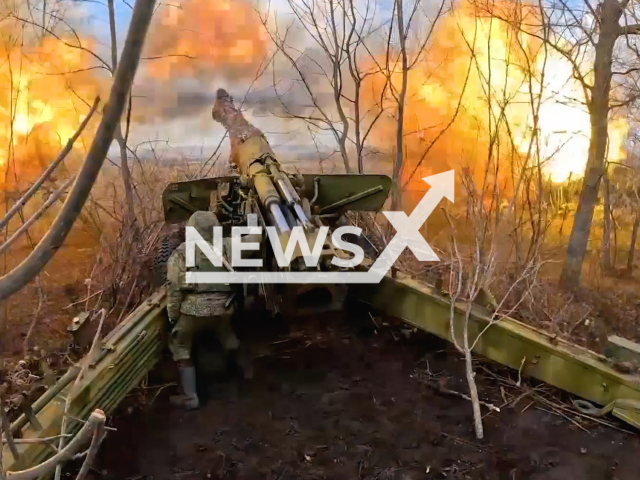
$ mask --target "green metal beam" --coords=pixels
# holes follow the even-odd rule
[[[522,374],[533,377],[599,405],[608,405],[617,400],[631,400],[613,408],[612,414],[640,429],[640,411],[628,406],[640,401],[640,377],[617,372],[608,365],[604,356],[562,340],[510,318],[506,318],[495,323],[484,332],[476,344],[475,352],[487,358],[517,370],[522,364]],[[386,277],[378,285],[353,285],[350,289],[351,296],[391,316],[399,318],[412,325],[446,340],[450,341],[450,302],[431,287],[416,280]],[[469,324],[469,336],[472,343],[491,320],[489,312],[473,306]],[[461,336],[465,313],[464,304],[455,308],[455,332]]]
[[[129,315],[113,330],[107,335],[101,345],[101,351],[82,379],[70,404],[71,416],[85,420],[95,408],[103,410],[107,414],[111,413],[130,390],[135,387],[159,359],[163,348],[162,336],[166,315],[166,294],[164,289],[160,289]],[[20,438],[32,439],[59,435],[66,397],[70,393],[74,377],[72,373],[67,373],[39,399],[34,404],[34,411],[43,428],[39,431],[35,431],[25,418],[19,418],[12,426],[12,432],[20,432]],[[54,450],[44,444],[18,444],[20,458],[16,461],[6,446],[2,452],[3,465],[7,471],[18,471],[37,465],[52,455]],[[75,434],[81,427],[80,422],[70,422],[69,433]]]
[[[640,429],[640,377],[620,373],[609,367],[605,357],[552,336],[544,332],[506,317],[488,328],[477,341],[475,352],[516,370],[522,366],[522,373],[540,380],[600,405],[613,405],[611,413]],[[166,294],[164,289],[160,289],[132,313],[104,339],[97,359],[87,372],[71,402],[71,415],[85,420],[95,408],[99,408],[109,415],[128,392],[137,385],[159,359],[162,349],[162,336],[166,318]],[[405,322],[450,341],[450,302],[429,286],[413,280],[385,277],[379,285],[353,285],[350,289],[351,296]],[[22,416],[12,426],[12,432],[20,432],[22,439],[54,436],[59,433],[66,395],[70,392],[74,373],[68,373],[34,404],[34,410],[43,429],[37,432]],[[5,469],[9,471],[20,470],[38,464],[53,454],[53,450],[44,444],[19,444],[20,460],[14,459],[6,446],[1,453]],[[472,343],[491,321],[489,312],[475,306],[470,315],[469,336]],[[465,312],[464,305],[455,308],[455,331],[461,335]],[[80,424],[73,421],[70,433],[78,432]]]

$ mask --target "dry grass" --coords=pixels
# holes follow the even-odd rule
[[[39,277],[39,284],[34,281],[6,302],[6,332],[1,341],[2,355],[6,362],[5,370],[12,370],[25,355],[38,355],[41,350],[48,352],[51,363],[60,363],[69,358],[69,335],[66,328],[72,318],[82,311],[96,311],[103,307],[108,309],[107,329],[111,327],[142,300],[151,290],[149,268],[163,225],[161,193],[169,182],[196,178],[206,173],[210,176],[223,172],[225,161],[203,172],[201,164],[182,160],[169,165],[158,158],[143,161],[135,158],[132,162],[138,230],[134,233],[123,225],[124,198],[119,169],[113,166],[105,167],[79,222],[75,225],[65,243]],[[546,263],[523,301],[513,313],[516,318],[565,338],[598,350],[608,334],[615,333],[640,341],[640,330],[637,326],[638,280],[632,275],[607,275],[600,269],[599,252],[601,243],[602,213],[595,220],[589,256],[585,265],[585,288],[578,294],[561,293],[556,286],[568,234],[571,228],[572,215],[557,211],[549,226],[540,256]],[[445,217],[436,211],[430,219],[424,233],[443,261],[437,264],[421,264],[407,251],[395,265],[406,274],[433,283],[445,275],[450,266],[446,259],[448,240]],[[349,221],[362,227],[370,243],[371,254],[381,250],[394,233],[383,215],[355,214],[348,217]],[[500,300],[513,280],[514,265],[508,258],[501,258],[491,285],[493,292]],[[619,215],[615,258],[619,267],[626,263],[630,225]],[[31,248],[26,238],[7,254],[8,269],[22,260]],[[29,231],[32,242],[37,242],[57,212],[57,206]],[[305,173],[315,171],[311,161],[295,168]],[[28,205],[27,216],[43,201],[40,197]],[[510,308],[510,300],[506,299],[505,308]]]
[[[81,353],[71,349],[71,336],[66,330],[74,316],[84,311],[91,313],[106,307],[108,313],[105,329],[111,328],[146,297],[152,289],[149,266],[154,257],[155,247],[160,238],[163,219],[161,198],[162,192],[168,183],[197,177],[202,166],[180,160],[170,166],[153,159],[146,161],[136,160],[132,169],[136,198],[135,204],[137,224],[134,228],[123,224],[122,184],[119,169],[111,165],[104,168],[80,217],[72,229],[64,244],[38,277],[1,306],[5,310],[4,322],[0,322],[0,381],[27,378],[28,382],[13,385],[20,391],[42,381],[44,374],[39,362],[43,354],[48,365],[55,370],[64,368]],[[21,262],[44,234],[60,207],[58,203],[29,230],[29,236],[19,240],[6,255],[6,270],[10,269]],[[42,198],[34,198],[25,209],[26,218],[43,202]],[[10,225],[10,232],[19,227],[21,219],[15,218]]]

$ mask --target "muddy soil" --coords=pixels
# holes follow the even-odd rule
[[[408,331],[372,323],[370,317],[333,318],[289,325],[288,332],[272,328],[256,329],[261,339],[251,341],[256,355],[254,380],[246,381],[235,378],[201,378],[203,405],[199,411],[183,412],[169,408],[167,397],[173,387],[160,391],[147,387],[145,407],[133,395],[113,421],[118,432],[111,432],[104,445],[93,478],[142,480],[189,479],[478,479],[637,480],[640,467],[640,437],[588,422],[580,423],[587,432],[561,417],[549,414],[527,400],[491,413],[484,409],[485,440],[479,441],[474,438],[470,403],[463,399],[440,392],[421,381],[427,371],[450,389],[464,390],[461,358],[443,342],[420,332],[407,335]],[[504,402],[494,379],[478,371],[481,397],[499,406]]]

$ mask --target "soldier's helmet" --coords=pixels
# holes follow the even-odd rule
[[[219,221],[214,213],[207,211],[198,211],[193,214],[188,221],[187,226],[194,227],[205,241],[212,242],[213,240],[213,228],[220,225]]]

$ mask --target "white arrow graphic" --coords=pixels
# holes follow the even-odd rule
[[[379,283],[393,265],[407,246],[420,261],[439,261],[438,257],[419,231],[444,196],[453,203],[455,178],[454,169],[445,172],[422,178],[431,187],[409,216],[402,212],[383,212],[397,232],[368,272],[328,272],[316,271],[294,272],[281,271],[261,272],[238,271],[228,272],[186,272],[186,281],[190,283],[222,283],[227,284],[260,283],[264,284],[271,283],[325,284],[336,283],[346,284],[355,283]]]
[[[383,212],[397,232],[393,238],[371,268],[367,273],[374,274],[380,279],[389,271],[404,249],[408,246],[419,261],[439,261],[439,258],[421,234],[419,230],[437,206],[442,198],[445,197],[453,202],[455,180],[454,169],[445,172],[422,178],[431,187],[415,208],[409,217],[403,211],[391,212]]]

